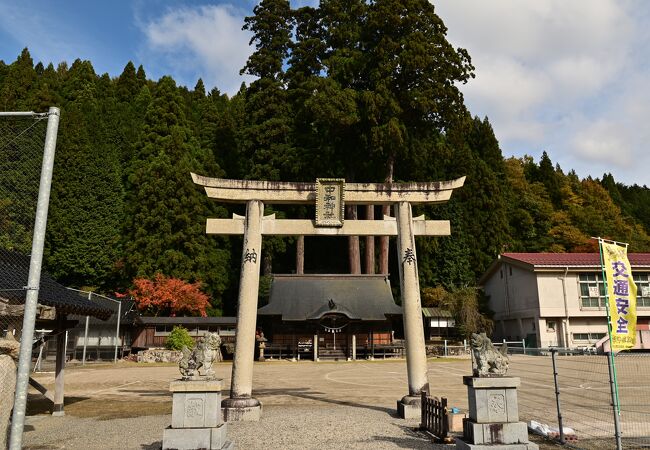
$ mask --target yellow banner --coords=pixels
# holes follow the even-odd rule
[[[637,287],[633,280],[631,268],[627,255],[627,247],[609,243],[601,242],[603,255],[603,261],[606,277],[609,302],[609,309],[611,329],[611,350],[615,351],[627,349],[634,347],[636,342],[636,301]]]

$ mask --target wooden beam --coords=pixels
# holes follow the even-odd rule
[[[262,235],[294,236],[397,236],[397,226],[393,217],[389,220],[346,220],[342,227],[316,227],[314,220],[296,219],[283,219],[269,220],[265,218],[262,222]],[[233,235],[244,235],[244,218],[234,218],[232,219],[207,219],[206,228],[206,234]],[[450,235],[450,222],[446,220],[426,220],[417,218],[413,223],[415,236],[445,236]]]
[[[49,400],[54,403],[54,394],[49,390],[31,377],[29,379],[29,384],[42,394]]]
[[[55,384],[53,412],[53,416],[64,416],[64,387],[65,363],[66,357],[65,353],[66,339],[66,331],[65,333],[66,316],[62,313],[58,318],[58,324],[57,331],[60,333],[57,335],[56,346]]]

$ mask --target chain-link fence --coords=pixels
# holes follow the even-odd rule
[[[3,337],[8,331],[13,336],[20,331],[22,324],[25,294],[25,289],[28,284],[27,272],[24,267],[25,256],[30,254],[31,249],[38,195],[43,151],[47,120],[47,116],[40,115],[28,116],[0,116],[0,305],[0,333]]]
[[[35,318],[54,313],[52,308],[42,308],[37,305],[40,272],[42,261],[44,238],[59,110],[52,107],[49,113],[32,113],[0,112],[0,336],[2,343],[0,362],[1,395],[3,404],[11,404],[12,397],[15,397],[10,445],[11,449],[20,448],[26,403],[27,382],[30,365]],[[9,409],[4,407],[0,414],[0,446],[4,448]],[[19,352],[17,340],[21,342]],[[18,368],[14,362],[18,357]]]
[[[617,438],[616,421],[618,421],[622,448],[650,448],[650,381],[647,376],[650,366],[650,354],[620,354],[615,357],[616,376],[618,383],[618,396],[611,383],[607,355],[588,354],[582,351],[555,349],[528,349],[528,355],[516,355],[511,357],[509,375],[521,377],[519,392],[519,416],[541,434],[556,440],[562,439],[569,447],[584,449],[617,449]],[[614,411],[616,402],[620,404],[620,414]]]

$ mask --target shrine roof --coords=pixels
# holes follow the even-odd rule
[[[386,320],[388,315],[402,315],[402,310],[394,301],[388,277],[384,275],[274,275],[271,287],[269,304],[259,309],[257,315],[280,316],[286,321],[317,320],[328,314],[342,314],[353,320],[380,321]]]
[[[97,304],[88,300],[86,294],[71,290],[56,282],[46,271],[42,269],[40,280],[38,299],[38,304],[56,308],[58,313],[84,315],[96,317],[104,320],[111,316],[112,310],[103,305]],[[24,288],[28,281],[30,262],[30,257],[17,252],[0,249],[0,302],[12,305],[24,305],[27,292]]]

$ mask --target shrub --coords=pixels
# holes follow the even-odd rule
[[[185,346],[189,348],[193,348],[195,344],[194,339],[190,335],[187,329],[181,326],[174,326],[166,341],[166,348],[174,350],[181,350]]]

